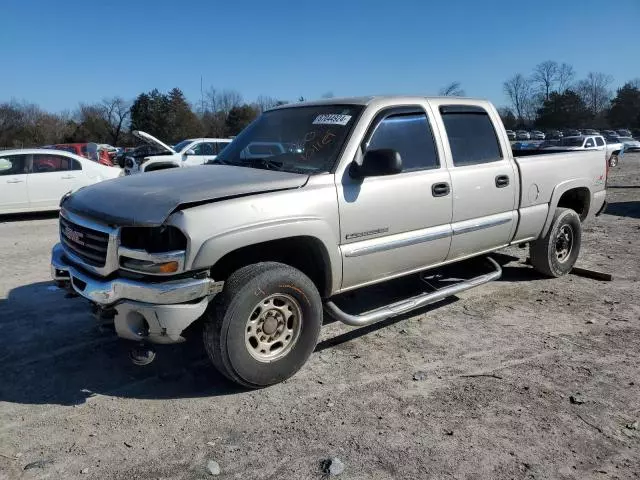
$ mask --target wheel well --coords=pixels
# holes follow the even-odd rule
[[[161,163],[157,164],[153,164],[143,170],[146,172],[156,171],[161,170],[175,168],[179,168],[175,165],[170,163]]]
[[[562,194],[557,206],[564,208],[569,208],[575,211],[580,217],[581,221],[585,220],[589,212],[591,195],[589,189],[585,187],[580,187],[569,190]]]
[[[303,272],[313,281],[322,297],[328,297],[331,292],[331,282],[332,282],[330,261],[326,250],[318,238],[303,236],[295,237],[264,242],[240,248],[225,255],[212,267],[211,274],[215,280],[226,280],[233,272],[246,265],[267,261],[274,261],[289,265]]]

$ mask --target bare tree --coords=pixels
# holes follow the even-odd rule
[[[230,89],[219,91],[213,87],[211,87],[205,92],[206,102],[205,111],[213,112],[214,113],[221,112],[226,115],[235,107],[240,106],[243,102],[242,96],[238,91]]]
[[[105,98],[102,103],[102,113],[107,125],[108,132],[113,146],[118,145],[122,133],[130,116],[130,110],[131,104],[120,97],[114,97],[109,99]]]
[[[235,107],[239,107],[243,102],[242,95],[238,91],[229,89],[225,89],[220,93],[218,103],[219,103],[218,110],[223,112],[227,114]]]
[[[548,60],[535,66],[533,72],[531,79],[533,83],[544,95],[544,99],[548,100],[550,94],[558,80],[559,67],[557,62]]]
[[[529,80],[522,74],[518,73],[508,80],[503,83],[503,88],[505,93],[509,98],[519,120],[527,117],[527,116],[531,94],[531,85]]]
[[[259,112],[263,112],[278,105],[279,101],[275,98],[270,96],[260,95],[256,100],[256,105],[259,111]]]
[[[579,81],[576,85],[576,90],[593,115],[597,115],[608,107],[612,96],[612,92],[609,87],[613,80],[612,76],[598,72],[590,72],[584,80]]]
[[[465,91],[461,87],[461,83],[455,80],[439,90],[439,95],[444,96],[465,96]]]
[[[640,78],[636,78],[627,83],[632,87],[638,89],[640,89]]]
[[[562,63],[558,68],[557,76],[557,80],[558,88],[559,93],[565,93],[571,86],[575,77],[575,72],[572,66],[566,63]]]

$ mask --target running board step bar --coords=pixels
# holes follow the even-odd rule
[[[488,256],[487,259],[493,267],[494,271],[470,279],[432,292],[425,293],[378,308],[374,310],[357,315],[353,315],[345,312],[338,307],[334,302],[330,301],[325,302],[325,311],[334,318],[348,325],[356,327],[367,326],[380,321],[417,309],[478,286],[499,279],[502,274],[502,270],[499,264]]]

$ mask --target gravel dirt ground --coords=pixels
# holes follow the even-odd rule
[[[211,459],[220,464],[220,478],[263,479],[325,479],[321,461],[338,456],[345,468],[339,479],[510,479],[514,478],[621,479],[640,478],[640,272],[640,154],[628,154],[611,173],[608,211],[585,228],[580,266],[614,274],[613,282],[603,282],[572,275],[558,279],[543,279],[524,263],[527,251],[515,248],[504,253],[514,256],[500,280],[414,314],[356,331],[336,322],[325,325],[318,348],[304,368],[288,382],[260,391],[242,392],[223,380],[208,362],[197,339],[191,343],[159,349],[157,361],[147,367],[135,367],[128,361],[126,344],[98,331],[84,300],[68,298],[49,281],[49,252],[57,237],[56,215],[0,218],[0,478],[193,479],[212,478],[206,466]]]

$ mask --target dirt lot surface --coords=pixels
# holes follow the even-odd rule
[[[585,228],[583,250],[578,265],[614,274],[613,282],[602,282],[573,275],[553,280],[543,279],[524,264],[527,250],[509,250],[518,258],[505,266],[503,279],[421,312],[358,331],[334,322],[323,327],[322,341],[306,366],[290,381],[261,391],[243,392],[226,383],[209,364],[197,340],[189,344],[159,349],[157,361],[147,367],[135,367],[127,360],[125,343],[99,332],[82,299],[68,299],[49,282],[49,252],[58,235],[55,215],[0,220],[0,478],[192,479],[211,478],[206,464],[214,459],[222,470],[218,478],[261,479],[322,479],[321,460],[337,456],[346,467],[339,479],[510,479],[514,478],[623,479],[640,478],[640,409],[640,154],[627,155],[611,173],[608,211]]]

